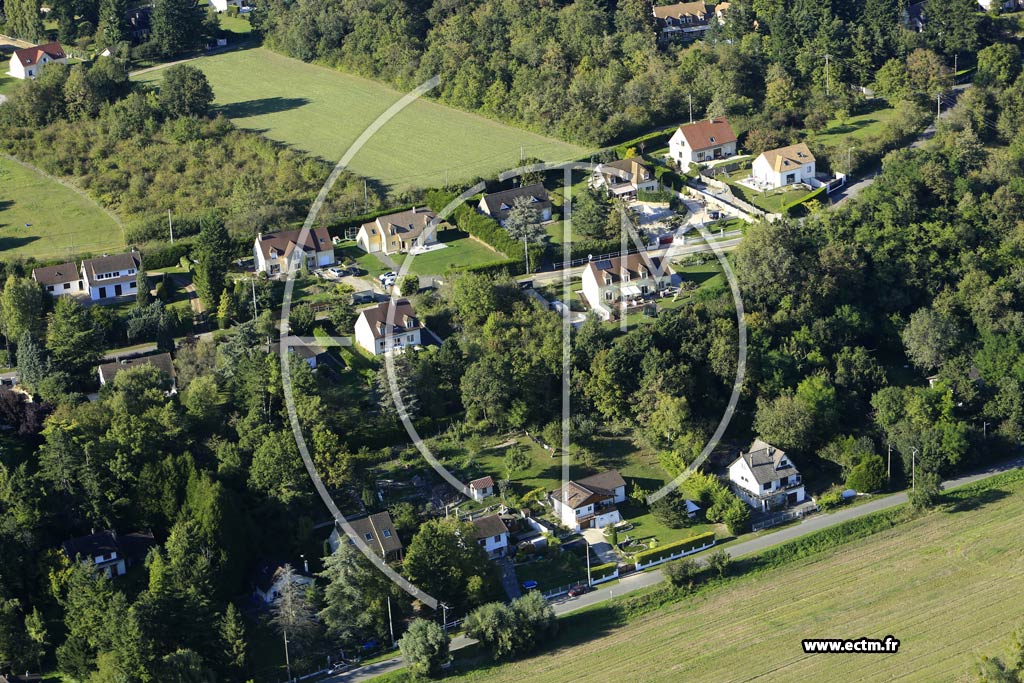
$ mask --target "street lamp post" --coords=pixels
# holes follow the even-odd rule
[[[289,683],[292,681],[292,676],[291,672],[288,645],[287,631],[285,628],[282,632],[284,641],[285,654],[286,660],[286,667],[288,679]]]

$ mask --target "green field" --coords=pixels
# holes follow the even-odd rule
[[[240,127],[257,130],[269,137],[336,162],[365,129],[404,94],[380,83],[282,56],[262,47],[205,57],[192,62],[207,74],[222,112]],[[353,171],[398,188],[441,185],[447,176],[452,183],[490,174],[517,165],[521,154],[553,161],[565,161],[586,155],[586,149],[512,127],[423,99],[406,108],[371,138],[349,164]],[[137,80],[158,83],[162,76],[159,69],[136,76]]]
[[[438,241],[447,245],[444,249],[435,250],[413,256],[409,268],[409,273],[417,275],[444,275],[448,270],[505,260],[506,256],[481,242],[470,238],[468,234],[454,229],[438,231]],[[400,265],[411,258],[406,254],[393,254],[392,259]]]
[[[600,670],[602,679],[644,683],[770,681],[962,681],[977,654],[1004,655],[1012,632],[1024,618],[1024,604],[1018,599],[1024,589],[1024,530],[1019,521],[1024,513],[1024,478],[1014,472],[953,506],[834,549],[746,577],[616,627],[612,625],[584,643],[570,633],[563,637],[579,645],[554,649],[539,657],[446,680],[500,683],[555,683],[572,679],[581,670]],[[899,654],[847,655],[830,654],[804,655],[801,645],[802,638],[882,638],[891,634],[901,641]],[[576,629],[586,629],[585,619],[570,619]],[[588,621],[600,621],[596,612]]]
[[[813,135],[811,139],[816,143],[826,146],[834,146],[845,140],[856,141],[875,134],[892,118],[896,111],[893,107],[884,106],[873,111],[847,118],[843,123],[833,119],[824,130]]]
[[[0,158],[0,258],[33,257],[40,259],[68,258],[72,253],[115,251],[123,249],[125,245],[122,231],[112,218],[89,199],[47,177],[6,158]]]

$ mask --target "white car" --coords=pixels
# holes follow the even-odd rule
[[[342,270],[336,267],[328,268],[326,272],[333,277],[338,278],[342,277],[345,274]]]

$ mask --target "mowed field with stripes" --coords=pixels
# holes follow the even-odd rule
[[[671,605],[583,644],[556,650],[534,658],[449,679],[463,683],[561,683],[578,679],[582,671],[603,681],[711,683],[809,681],[965,681],[977,654],[1004,656],[1014,629],[1024,621],[1024,479],[1018,473],[1001,478],[997,487],[980,493],[968,509],[938,511],[830,552],[738,580],[687,601]],[[802,638],[882,638],[891,634],[901,641],[899,654],[803,654]]]

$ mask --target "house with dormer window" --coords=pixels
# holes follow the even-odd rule
[[[476,541],[485,551],[490,559],[497,559],[507,554],[509,547],[509,530],[505,523],[499,515],[493,514],[471,520],[475,529]]]
[[[688,2],[653,7],[653,12],[656,24],[660,30],[659,39],[664,40],[694,40],[703,36],[710,27],[709,20],[710,13],[706,4],[702,1]]]
[[[411,303],[406,298],[380,303],[360,311],[354,330],[356,343],[371,354],[377,356],[398,350],[422,345],[425,327],[417,316]],[[389,308],[394,307],[393,316],[389,325]]]
[[[56,297],[64,295],[78,295],[83,293],[84,288],[80,273],[75,263],[70,262],[57,265],[32,269],[31,277],[43,287],[52,296]]]
[[[105,301],[137,294],[137,273],[141,265],[141,255],[137,250],[124,254],[108,255],[83,261],[81,267],[81,279],[85,290],[89,292],[90,299],[94,301]]]
[[[728,158],[737,154],[737,137],[727,119],[719,117],[682,125],[675,131],[669,141],[669,156],[682,170],[687,170],[692,162],[699,164]]]
[[[622,257],[591,261],[583,271],[582,290],[588,304],[601,318],[607,320],[633,306],[641,305],[647,300],[655,297],[671,284],[672,272],[660,257],[652,257],[637,253]]]
[[[638,157],[599,164],[595,169],[588,184],[592,189],[602,189],[615,198],[626,199],[636,199],[638,191],[646,191],[653,192],[659,190],[659,183],[651,167]]]
[[[85,536],[69,539],[62,544],[61,549],[69,561],[77,561],[88,565],[109,578],[117,577],[125,574],[128,568],[134,564],[142,562],[149,551],[156,544],[152,532],[146,530],[120,535],[115,531],[107,530]]]
[[[537,183],[512,189],[483,195],[478,206],[481,213],[495,219],[503,226],[515,201],[521,197],[525,197],[537,213],[541,220],[546,222],[552,219],[552,205],[547,191],[541,183]]]
[[[303,237],[303,230],[291,230],[267,234],[259,233],[255,241],[253,251],[256,272],[264,272],[271,276],[298,271],[305,265],[309,270],[335,264],[334,246],[327,229],[323,227],[307,230]]]
[[[436,218],[436,213],[424,207],[414,207],[410,210],[378,217],[374,221],[363,224],[358,231],[356,238],[357,245],[366,253],[382,252],[386,254],[405,253],[417,248],[437,244],[436,228],[428,231],[428,228]]]
[[[625,502],[626,498],[625,488],[626,482],[618,471],[611,470],[577,480],[571,480],[550,494],[553,510],[563,526],[577,532],[584,528],[600,528],[623,521],[617,505]]]
[[[806,499],[805,489],[799,471],[785,452],[757,438],[746,453],[741,453],[729,467],[729,479],[737,495],[754,509],[765,512],[803,503]]]
[[[752,177],[757,184],[764,188],[775,189],[799,183],[809,183],[815,180],[816,170],[816,159],[804,142],[786,147],[767,151],[763,153],[752,163]]]
[[[67,55],[58,41],[26,48],[15,50],[10,58],[9,75],[22,80],[37,78],[43,68],[49,65],[58,63],[67,64]]]

